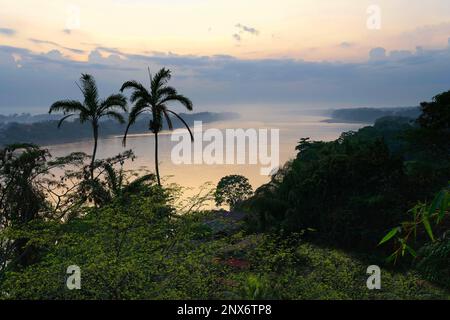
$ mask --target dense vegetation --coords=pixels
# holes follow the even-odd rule
[[[389,117],[378,120],[374,126],[343,134],[337,141],[320,142],[302,138],[297,147],[298,155],[272,177],[271,182],[253,192],[245,177],[234,175],[222,178],[217,187],[187,199],[180,198],[181,189],[173,185],[160,185],[156,176],[150,173],[128,172],[123,169],[125,162],[134,160],[133,152],[128,151],[109,159],[96,159],[79,152],[54,160],[47,151],[35,145],[21,144],[6,146],[0,153],[0,299],[349,299],[450,299],[449,191],[450,169],[450,91],[422,104],[421,114],[417,121],[399,117]],[[368,290],[366,268],[374,263],[383,267],[381,290]],[[69,290],[67,267],[77,265],[81,271],[81,290]],[[213,200],[228,204],[233,210],[203,210],[205,202]]]
[[[447,237],[448,223],[448,195],[450,176],[450,91],[435,97],[432,103],[422,103],[422,115],[414,122],[405,118],[391,117],[379,119],[374,126],[364,128],[356,132],[347,132],[333,142],[318,142],[302,139],[297,146],[298,156],[272,177],[272,181],[256,190],[255,196],[241,205],[243,209],[249,212],[249,228],[254,231],[289,233],[302,230],[309,230],[307,238],[315,242],[369,255],[385,257],[388,252],[400,253],[421,251],[422,255],[412,254],[420,259],[419,267],[422,271],[427,263],[427,279],[439,280],[441,285],[448,286],[450,280],[447,276],[450,254]],[[400,237],[396,239],[401,243],[400,250],[395,250],[396,245],[389,242],[379,247],[380,240],[394,227],[400,226],[398,230],[407,232],[415,220],[419,219],[425,230],[415,230],[414,243],[406,245],[407,239]],[[427,243],[426,230],[430,235],[431,223],[419,217],[417,205],[425,208],[431,218],[434,214],[438,235],[432,237],[433,243]],[[443,270],[436,270],[440,264]]]

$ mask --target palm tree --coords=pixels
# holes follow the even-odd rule
[[[142,114],[146,112],[150,112],[152,117],[149,123],[149,130],[154,134],[155,140],[155,166],[158,185],[161,185],[158,160],[158,133],[162,130],[163,117],[165,118],[168,125],[169,130],[173,130],[173,125],[169,113],[178,118],[187,128],[193,142],[194,138],[188,125],[181,116],[168,108],[167,104],[171,102],[180,102],[187,110],[192,111],[193,105],[190,99],[180,94],[173,87],[166,85],[171,77],[171,71],[162,67],[153,77],[148,69],[150,80],[150,90],[148,90],[140,83],[136,81],[128,81],[123,84],[120,90],[121,92],[129,88],[133,90],[130,100],[135,104],[130,112],[128,124],[124,135],[123,144],[125,145],[128,132],[130,127],[135,123],[137,118]]]
[[[146,191],[155,181],[155,174],[147,174],[139,177],[130,182],[123,168],[115,169],[111,163],[105,161],[98,166],[103,170],[104,180],[97,179],[85,180],[81,185],[81,190],[84,190],[84,194],[88,193],[88,197],[92,198],[97,205],[103,205],[111,202],[115,199],[126,199],[127,196]]]
[[[125,123],[125,119],[117,110],[125,112],[127,111],[126,104],[127,104],[125,96],[121,94],[114,94],[103,100],[99,99],[97,86],[94,78],[88,74],[82,74],[81,79],[80,77],[81,86],[76,83],[80,89],[84,97],[84,101],[80,102],[75,100],[61,100],[53,103],[49,110],[49,113],[56,112],[63,112],[64,116],[58,123],[58,128],[60,128],[63,122],[70,117],[78,113],[80,123],[90,122],[93,130],[94,145],[90,167],[91,179],[94,177],[94,166],[97,150],[100,119],[104,117],[109,117],[114,119],[121,123]]]

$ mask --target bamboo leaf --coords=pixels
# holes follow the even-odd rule
[[[431,226],[427,215],[425,214],[423,217],[423,223],[426,230],[426,231],[433,242],[435,241]]]
[[[385,243],[394,237],[400,230],[400,229],[401,228],[397,227],[395,228],[394,228],[380,241],[378,245],[383,245],[381,244]]]
[[[432,215],[432,214],[436,212],[437,208],[440,207],[440,203],[441,204],[443,199],[445,195],[445,192],[442,190],[437,194],[429,208],[428,213],[428,217]]]
[[[417,256],[417,254],[415,250],[411,247],[407,245],[406,246],[407,251],[411,254],[411,257],[412,255],[415,259]]]
[[[449,192],[445,192],[445,196],[441,204],[439,214],[437,219],[437,223],[439,223],[444,217],[447,211],[450,200],[450,194]]]

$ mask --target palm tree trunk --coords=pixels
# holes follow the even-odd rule
[[[159,186],[161,186],[159,170],[158,155],[158,131],[156,131],[155,134],[155,164],[157,180]]]
[[[94,165],[97,151],[98,141],[98,124],[94,123],[93,125],[94,143],[94,147],[92,155],[92,158],[90,166],[91,179],[93,180],[94,178]]]

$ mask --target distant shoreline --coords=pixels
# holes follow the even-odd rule
[[[420,107],[399,107],[395,108],[347,108],[331,110],[324,115],[330,118],[320,121],[326,123],[337,123],[360,124],[364,124],[373,125],[378,119],[386,117],[400,117],[409,119],[414,120],[419,116],[420,112]]]
[[[374,121],[370,122],[372,121],[352,120],[344,119],[340,119],[328,118],[330,119],[325,119],[320,121],[320,122],[325,123],[334,123],[353,124],[365,124],[370,125],[374,123]]]
[[[31,123],[27,122],[22,123],[14,122],[3,124],[0,128],[0,145],[4,146],[10,144],[19,142],[31,143],[43,146],[48,146],[86,141],[92,138],[92,133],[89,124],[82,124],[76,120],[64,123],[58,130],[57,126],[59,119],[57,120],[45,120]],[[225,112],[220,113],[206,112],[201,112],[190,114],[180,114],[190,126],[196,121],[202,121],[205,123],[210,123],[219,121],[232,120],[240,118],[239,113]],[[100,132],[100,139],[115,137],[122,135],[125,131],[126,125],[117,123],[111,120],[101,121]],[[129,134],[143,134],[149,132],[148,125],[151,116],[137,121],[130,129]],[[174,129],[185,127],[177,118],[172,119]],[[163,132],[169,129],[165,126],[163,126]]]

